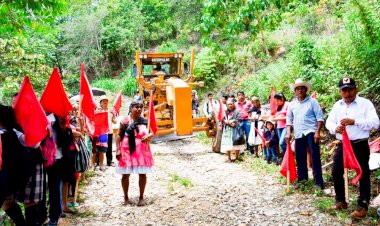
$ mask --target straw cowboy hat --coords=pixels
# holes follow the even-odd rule
[[[295,89],[298,87],[303,86],[307,88],[307,92],[308,94],[311,90],[311,86],[306,80],[306,82],[299,78],[297,79],[296,79],[295,83],[290,85],[290,87],[295,93]]]

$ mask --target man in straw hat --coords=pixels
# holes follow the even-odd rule
[[[286,126],[287,124],[287,134],[286,138],[289,143],[293,129],[294,133],[295,143],[295,152],[297,164],[298,183],[295,187],[295,189],[299,188],[300,184],[308,179],[307,156],[307,146],[311,153],[313,175],[316,185],[322,189],[324,184],[322,174],[320,155],[320,149],[319,145],[320,139],[320,131],[324,120],[322,110],[317,100],[309,96],[308,94],[311,90],[311,85],[307,82],[302,81],[301,79],[297,79],[294,84],[290,84],[290,88],[295,92],[296,97],[289,105],[287,113]]]
[[[358,201],[357,202],[359,207],[355,211],[351,213],[351,216],[360,218],[366,216],[371,193],[370,190],[370,171],[368,161],[369,161],[370,151],[368,140],[371,129],[379,129],[379,118],[376,112],[376,109],[371,101],[357,95],[358,91],[354,79],[349,77],[341,78],[338,84],[339,92],[342,98],[342,99],[336,102],[333,107],[326,122],[326,126],[330,133],[336,135],[337,140],[342,140],[342,132],[345,127],[355,155],[361,168],[363,173],[360,181]],[[336,196],[336,203],[333,207],[334,210],[347,209],[347,204],[345,200],[344,181],[343,177],[344,171],[342,141],[338,145],[333,158],[334,162],[332,174]]]

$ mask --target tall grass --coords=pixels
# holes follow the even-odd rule
[[[116,93],[122,90],[124,95],[133,96],[135,93],[137,89],[137,84],[134,76],[126,76],[119,79],[107,77],[101,77],[92,82],[92,87],[95,87],[103,89],[111,92]]]

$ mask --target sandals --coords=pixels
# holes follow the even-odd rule
[[[68,205],[68,207],[75,207],[75,208],[79,207],[79,204],[78,203],[74,203],[70,202]]]

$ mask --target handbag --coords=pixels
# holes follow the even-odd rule
[[[241,128],[239,123],[236,123],[236,125],[234,129],[233,127],[233,132],[232,137],[233,141],[233,145],[241,145],[245,144],[244,132],[243,132],[242,128]]]
[[[90,163],[90,152],[82,139],[78,139],[78,140],[75,144],[77,151],[75,154],[75,168],[76,172],[82,173],[86,171],[89,167]]]
[[[55,156],[57,151],[56,146],[56,144],[53,137],[51,136],[47,136],[41,143],[40,147],[41,151],[41,153],[46,161],[43,164],[44,167],[48,167],[52,165],[53,164],[55,160]]]

